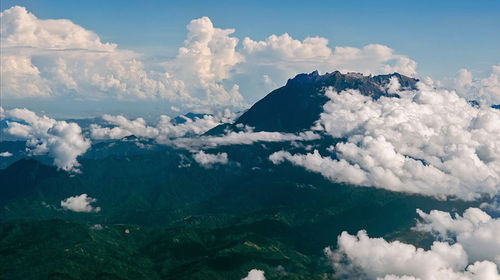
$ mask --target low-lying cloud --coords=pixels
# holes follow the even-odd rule
[[[17,109],[7,110],[3,114],[10,119],[6,121],[8,127],[3,130],[7,133],[22,139],[26,139],[26,144],[29,154],[34,155],[42,155],[47,154],[54,158],[54,163],[57,167],[66,171],[78,172],[79,162],[78,164],[77,157],[85,153],[90,147],[90,140],[85,138],[82,134],[82,130],[78,124],[64,121],[57,121],[46,116],[40,117],[33,112],[27,109]]]
[[[94,198],[90,197],[86,194],[82,194],[78,196],[72,196],[62,200],[60,204],[62,208],[68,210],[76,212],[82,212],[86,213],[99,212],[101,211],[101,208],[92,206],[91,204],[96,202],[97,200]]]
[[[382,238],[370,238],[365,230],[361,230],[355,236],[344,232],[338,237],[338,248],[333,251],[329,248],[325,248],[325,253],[330,260],[338,278],[353,279],[364,279],[407,280],[411,279],[430,280],[444,279],[453,280],[492,280],[500,278],[496,264],[489,260],[477,261],[469,264],[469,258],[462,245],[458,243],[451,245],[445,242],[435,241],[428,251],[399,241],[388,242]]]
[[[228,157],[227,153],[222,153],[212,154],[206,153],[203,151],[199,151],[193,155],[194,160],[200,165],[205,168],[210,168],[214,166],[212,165],[219,164],[227,164],[228,162]]]
[[[249,271],[247,276],[241,279],[242,280],[266,280],[265,276],[265,272],[261,270],[255,269],[253,269]]]
[[[452,217],[450,213],[437,210],[432,210],[429,214],[417,209],[417,213],[423,221],[418,222],[414,230],[429,232],[433,233],[437,238],[461,244],[469,257],[469,261],[491,260],[500,266],[500,219],[492,217],[482,210],[478,208],[469,208],[462,215],[456,214]]]
[[[361,95],[358,91],[350,90],[338,93],[328,89],[326,93],[331,100],[324,105],[324,110],[315,128],[321,130],[335,138],[343,138],[347,141],[338,143],[334,147],[334,156],[321,156],[318,152],[293,155],[285,151],[274,153],[270,158],[273,162],[278,163],[286,160],[312,171],[317,172],[331,180],[363,186],[373,186],[394,191],[427,195],[439,198],[456,197],[467,200],[476,199],[484,194],[493,196],[499,193],[500,185],[500,111],[485,106],[476,108],[452,91],[434,89],[420,82],[418,91],[398,92],[401,98],[391,98],[383,97],[377,100]]]

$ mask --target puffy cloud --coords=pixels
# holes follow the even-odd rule
[[[456,86],[460,89],[465,89],[470,88],[473,84],[473,76],[471,72],[464,68],[458,71],[456,76],[455,81]]]
[[[264,271],[256,269],[253,269],[249,271],[247,276],[244,278],[241,279],[243,280],[264,280],[266,279],[264,275],[265,273]]]
[[[284,70],[292,70],[291,73],[304,72],[308,72],[315,69],[319,69],[325,71],[338,70],[346,72],[360,72],[370,74],[393,72],[397,71],[403,74],[412,75],[416,75],[416,63],[412,60],[404,56],[395,54],[393,49],[383,45],[371,44],[366,46],[361,49],[350,47],[337,47],[332,51],[328,45],[328,39],[320,37],[309,37],[301,41],[292,38],[288,33],[279,36],[275,35],[271,35],[265,41],[254,41],[248,37],[244,39],[242,52],[247,56],[249,63],[259,64],[268,66],[273,65]]]
[[[328,90],[326,94],[331,100],[325,104],[318,126],[335,138],[345,138],[347,141],[337,143],[334,150],[336,159],[320,156],[317,152],[305,155],[293,155],[283,152],[271,156],[277,163],[285,159],[312,171],[320,173],[330,179],[365,186],[373,186],[389,190],[433,196],[443,199],[453,196],[468,200],[476,199],[483,194],[496,195],[500,189],[500,111],[486,107],[476,108],[452,91],[433,89],[421,83],[419,90],[410,92],[399,92],[401,98],[381,98],[375,101],[352,90],[339,93]],[[343,173],[350,172],[348,176]]]
[[[199,151],[193,155],[194,160],[200,165],[204,167],[205,168],[210,168],[215,164],[227,164],[228,162],[228,157],[227,153],[208,154],[203,151]]]
[[[33,112],[26,109],[17,109],[5,110],[5,116],[16,120],[14,121],[7,120],[7,127],[4,131],[14,136],[27,140],[26,144],[31,154],[36,155],[47,154],[54,158],[54,163],[57,167],[67,171],[79,172],[77,157],[83,154],[89,149],[91,144],[89,140],[83,137],[81,128],[75,123],[69,123],[65,121],[57,121],[46,116],[40,117]]]
[[[320,37],[308,37],[301,41],[293,38],[288,33],[281,35],[272,35],[262,41],[255,41],[249,38],[243,39],[243,47],[241,51],[245,56],[246,62],[236,66],[236,72],[241,75],[236,78],[242,86],[242,90],[250,90],[245,86],[249,79],[254,79],[251,90],[261,82],[260,90],[270,90],[269,85],[283,84],[289,78],[299,73],[309,72],[316,70],[323,72],[329,72],[336,70],[343,72],[361,72],[365,74],[378,74],[392,72],[400,72],[401,74],[416,75],[416,62],[405,56],[396,54],[394,50],[384,45],[373,44],[367,45],[362,48],[346,47],[336,47],[332,50],[328,45],[328,39]],[[260,77],[253,77],[251,73],[258,73],[265,77],[263,84]]]
[[[229,145],[249,145],[258,142],[274,142],[297,141],[308,141],[320,139],[320,136],[310,131],[297,134],[274,132],[261,131],[259,132],[243,131],[237,132],[231,131],[226,134],[221,136],[203,136],[196,138],[182,138],[176,139],[170,142],[164,142],[167,144],[172,144],[176,146],[190,149],[204,147],[213,148],[213,147]]]
[[[90,126],[91,137],[95,139],[120,139],[127,136],[134,135],[138,137],[149,138],[154,139],[160,143],[167,143],[173,138],[195,135],[200,135],[222,123],[231,122],[233,115],[228,110],[224,114],[206,115],[192,119],[187,117],[182,117],[185,121],[181,123],[173,123],[170,117],[162,115],[156,126],[148,126],[143,118],[138,118],[135,120],[129,120],[125,117],[120,115],[116,116],[104,115],[103,119],[109,123],[113,127],[104,127],[94,124]]]
[[[0,155],[0,157],[11,157],[13,154],[7,151],[3,152],[1,152]]]
[[[60,204],[62,208],[76,212],[83,212],[87,213],[96,212],[100,212],[102,208],[92,206],[91,204],[97,201],[95,198],[91,198],[86,194],[82,194],[79,196],[72,196],[62,200]]]
[[[463,247],[459,243],[451,245],[444,242],[434,242],[430,249],[426,250],[398,241],[388,242],[382,238],[370,238],[365,231],[359,231],[356,236],[343,232],[338,238],[338,249],[334,251],[329,248],[325,248],[325,253],[331,261],[337,277],[353,279],[417,279],[426,280],[449,279],[468,279],[487,280],[500,279],[496,264],[486,260],[478,261],[468,266],[468,257]]]
[[[298,41],[287,34],[270,36],[261,42],[246,37],[239,48],[239,39],[233,36],[234,29],[216,28],[208,17],[194,19],[187,26],[188,35],[174,58],[163,61],[144,60],[139,54],[119,48],[116,44],[103,42],[97,34],[66,19],[40,19],[22,7],[16,6],[5,10],[0,14],[2,47],[1,66],[3,97],[12,98],[51,97],[90,100],[113,98],[121,100],[148,100],[165,99],[179,107],[183,106],[200,107],[226,105],[241,107],[246,104],[241,93],[244,88],[246,96],[252,99],[284,82],[292,75],[317,69],[324,71],[336,70],[375,73],[398,71],[404,74],[415,74],[416,63],[407,57],[396,53],[387,46],[372,44],[359,49],[350,47],[337,47],[333,50],[329,47],[327,38],[313,37]]]
[[[343,159],[339,160],[335,160],[327,157],[323,157],[319,154],[318,150],[314,150],[314,152],[303,155],[304,154],[299,154],[293,155],[285,151],[279,151],[270,155],[269,159],[275,164],[279,164],[286,160],[287,160],[296,165],[305,167],[308,170],[319,173],[325,177],[333,181],[356,184],[359,185],[369,185],[370,183],[364,171],[357,165],[352,165]]]
[[[0,13],[2,31],[1,35],[2,45],[1,69],[3,94],[7,98],[18,98],[52,96],[73,96],[77,98],[92,99],[114,98],[123,99],[151,99],[162,98],[174,102],[198,105],[209,104],[241,104],[242,98],[235,83],[227,91],[221,82],[228,78],[230,69],[244,59],[234,50],[239,40],[229,36],[233,31],[215,28],[207,17],[194,20],[188,25],[188,37],[176,58],[163,63],[167,71],[151,70],[162,68],[158,65],[144,64],[140,59],[140,55],[130,51],[119,49],[116,44],[103,43],[98,35],[66,19],[48,20],[39,19],[23,7],[15,6]],[[194,94],[200,92],[205,94]]]
[[[500,266],[500,219],[494,219],[479,208],[468,208],[461,216],[457,214],[453,217],[447,212],[433,210],[428,214],[420,210],[416,210],[418,214],[422,219],[415,228],[417,230],[431,232],[441,239],[454,241],[462,245],[469,257],[470,261],[491,260]]]
[[[243,100],[237,85],[233,85],[230,90],[226,90],[221,82],[230,77],[230,72],[234,66],[244,60],[242,55],[235,50],[238,43],[239,39],[229,36],[236,30],[215,28],[208,17],[201,18],[192,20],[187,26],[188,34],[183,46],[179,49],[177,57],[172,66],[165,64],[169,67],[175,67],[175,74],[183,78],[185,84],[193,85],[194,84],[199,85],[205,92],[209,100],[216,101],[216,104],[237,104]],[[194,76],[197,79],[189,79]]]
[[[102,118],[115,127],[102,127],[93,123],[90,128],[91,136],[94,139],[120,139],[127,136],[134,135],[138,137],[153,138],[157,137],[159,132],[157,128],[149,126],[147,126],[146,121],[142,118],[138,118],[135,120],[129,120],[122,115],[114,116],[109,115],[105,114]]]
[[[500,100],[500,65],[493,65],[492,68],[491,74],[487,77],[480,80],[481,87],[479,91],[483,94],[490,94],[495,96],[497,101]]]
[[[454,85],[458,92],[464,96],[471,99],[477,99],[483,102],[496,104],[500,103],[500,65],[493,65],[489,76],[482,78],[474,78],[472,73],[466,69],[460,69],[457,74],[455,78]]]

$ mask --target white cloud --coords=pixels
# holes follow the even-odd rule
[[[83,137],[81,128],[75,123],[69,123],[65,121],[57,121],[46,116],[40,117],[33,112],[26,109],[17,109],[6,110],[4,115],[16,121],[7,121],[7,127],[4,131],[14,136],[27,140],[26,144],[31,154],[36,155],[48,154],[54,158],[54,163],[57,167],[67,171],[71,171],[78,172],[78,164],[77,157],[83,154],[89,149],[91,144],[89,140]]]
[[[160,143],[168,143],[173,138],[203,134],[207,131],[223,123],[232,122],[233,114],[229,111],[212,115],[205,115],[202,117],[195,117],[194,119],[183,117],[185,121],[178,124],[172,123],[171,118],[165,115],[161,116],[159,121],[156,126],[148,126],[146,122],[142,117],[135,120],[129,120],[125,117],[120,115],[116,116],[104,115],[103,119],[109,123],[113,127],[103,127],[92,123],[90,129],[92,139],[120,139],[127,136],[133,135],[146,138],[154,139]]]
[[[228,157],[227,153],[208,154],[203,151],[199,151],[193,155],[194,160],[200,165],[204,167],[205,168],[210,168],[215,164],[227,164],[228,162]]]
[[[416,62],[405,56],[396,54],[394,50],[384,45],[373,44],[367,45],[362,48],[346,47],[336,47],[332,50],[328,45],[328,39],[320,37],[308,37],[301,41],[293,38],[288,33],[280,35],[272,35],[262,41],[255,41],[247,37],[243,41],[243,47],[241,51],[245,57],[246,61],[236,66],[236,72],[241,75],[238,80],[241,85],[248,83],[248,79],[254,79],[253,87],[257,86],[263,75],[274,84],[283,84],[288,79],[299,73],[309,72],[316,70],[323,72],[330,72],[337,70],[344,72],[360,72],[366,74],[378,74],[392,72],[399,72],[406,75],[416,75]],[[264,83],[259,90],[269,90],[268,83]],[[259,77],[253,77],[251,73],[259,73]]]
[[[486,280],[500,279],[496,264],[487,260],[479,261],[469,265],[467,253],[459,243],[451,245],[444,242],[434,242],[430,249],[426,250],[398,241],[388,242],[382,238],[370,238],[365,231],[359,231],[356,236],[343,232],[338,238],[338,249],[334,251],[329,248],[325,248],[325,253],[331,261],[337,277],[347,277],[351,279],[414,279],[427,280],[450,279],[463,280],[467,279]]]
[[[458,71],[456,76],[455,81],[456,86],[460,89],[466,89],[470,88],[473,84],[473,77],[471,72],[464,68]]]
[[[7,151],[3,152],[1,152],[0,155],[0,157],[11,157],[13,154]]]
[[[92,197],[87,196],[87,194],[82,194],[78,196],[72,196],[65,199],[61,201],[61,207],[67,210],[70,210],[76,212],[83,212],[87,213],[96,212],[100,212],[101,208],[92,206],[91,204],[97,201],[95,198],[90,198]]]
[[[179,76],[188,85],[196,85],[201,87],[207,96],[207,100],[215,102],[217,104],[237,104],[242,102],[243,98],[238,91],[238,85],[234,84],[228,91],[221,82],[230,77],[230,72],[234,66],[244,60],[241,54],[236,51],[236,47],[238,43],[238,39],[230,36],[236,30],[215,28],[208,17],[201,18],[192,20],[187,26],[188,34],[183,46],[179,50],[175,61],[170,65],[166,64],[167,68],[173,67],[175,75]],[[197,79],[189,79],[194,76]]]
[[[264,271],[256,269],[253,269],[249,271],[247,276],[244,278],[241,279],[243,280],[264,280],[266,279],[264,275],[265,274]]]
[[[232,145],[249,145],[258,142],[274,142],[297,141],[307,141],[319,139],[319,135],[309,131],[302,133],[296,134],[276,132],[265,132],[267,131],[253,132],[243,131],[237,132],[231,131],[226,134],[221,136],[203,136],[196,138],[181,138],[166,142],[163,144],[171,144],[179,147],[192,149],[193,148],[199,148],[206,147],[211,148],[219,146]]]
[[[412,92],[399,92],[401,98],[382,98],[374,100],[352,89],[338,94],[332,91],[327,91],[330,101],[326,103],[317,125],[327,133],[336,138],[346,138],[347,142],[341,142],[335,145],[336,160],[321,156],[317,153],[304,155],[293,155],[283,152],[271,156],[277,164],[285,159],[312,171],[320,173],[330,179],[365,186],[371,186],[396,191],[434,196],[443,199],[452,195],[467,200],[477,199],[482,194],[496,195],[500,189],[500,111],[485,107],[475,108],[452,91],[436,90],[420,83],[419,90]],[[345,172],[351,172],[348,176]]]
[[[157,137],[159,132],[157,128],[149,126],[147,126],[146,121],[142,118],[138,118],[135,120],[129,120],[121,115],[115,116],[107,115],[107,114],[102,116],[102,118],[115,127],[102,127],[93,123],[90,128],[91,134],[92,139],[120,139],[130,135],[134,135],[138,137],[153,138]]]
[[[489,76],[482,78],[474,78],[472,73],[466,69],[460,69],[455,77],[454,86],[460,94],[468,98],[488,103],[499,104],[500,102],[500,65],[493,65],[490,72]]]
[[[122,100],[150,100],[165,99],[179,107],[200,107],[224,105],[240,107],[246,105],[240,85],[244,87],[246,97],[250,99],[260,98],[265,92],[285,82],[287,78],[301,72],[309,72],[316,69],[324,72],[333,70],[356,71],[375,74],[396,71],[406,74],[415,75],[416,63],[386,46],[373,44],[361,48],[343,47],[329,48],[327,38],[309,37],[301,41],[293,38],[287,34],[270,36],[261,42],[247,37],[239,47],[239,39],[233,36],[234,29],[215,28],[208,16],[192,20],[187,26],[188,33],[175,58],[163,61],[144,60],[139,54],[119,48],[116,44],[105,42],[95,33],[66,19],[40,19],[22,7],[16,6],[5,10],[0,14],[2,48],[1,67],[3,98],[18,98],[49,97],[88,100],[98,100],[110,98]]]
[[[1,60],[2,88],[4,98],[51,97],[73,96],[78,99],[92,99],[114,98],[121,99],[166,99],[172,102],[200,105],[207,104],[241,104],[241,96],[238,91],[238,85],[233,85],[227,91],[221,82],[229,77],[229,71],[233,65],[243,60],[234,48],[238,42],[237,38],[230,37],[231,31],[214,28],[208,18],[193,20],[188,26],[189,33],[184,45],[175,59],[165,62],[166,69],[173,72],[149,70],[153,68],[159,69],[158,65],[144,64],[140,59],[140,55],[131,51],[119,49],[116,44],[103,43],[98,35],[66,19],[48,20],[40,19],[27,11],[24,7],[15,6],[0,13],[1,26],[2,54]],[[197,89],[206,95],[194,95]]]
[[[500,266],[500,219],[495,219],[490,216],[479,208],[468,208],[461,216],[457,214],[453,217],[447,212],[433,210],[428,214],[420,210],[417,210],[418,215],[424,220],[416,224],[415,230],[431,232],[441,239],[455,241],[463,246],[469,257],[469,261],[491,260]]]

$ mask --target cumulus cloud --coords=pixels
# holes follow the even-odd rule
[[[264,271],[256,269],[253,269],[249,271],[247,276],[243,278],[241,279],[243,280],[264,280],[266,279],[264,275],[265,273]]]
[[[253,79],[252,87],[256,87],[261,82],[260,90],[271,90],[270,85],[283,84],[289,78],[297,74],[317,70],[321,72],[330,72],[337,70],[344,72],[360,72],[366,74],[377,74],[395,72],[407,75],[416,75],[416,62],[405,56],[397,54],[394,50],[384,45],[374,44],[367,45],[362,48],[346,47],[339,47],[329,48],[328,39],[320,37],[308,37],[301,41],[293,38],[286,33],[281,35],[272,35],[261,41],[255,41],[248,37],[243,40],[243,46],[242,51],[247,61],[236,66],[236,72],[241,74],[238,80],[243,88],[248,79]],[[263,84],[261,76],[253,77],[251,73],[258,73],[265,76]]]
[[[1,152],[0,155],[0,157],[11,157],[13,154],[7,151],[3,152]]]
[[[221,82],[230,77],[230,72],[235,65],[243,61],[243,56],[236,49],[239,39],[229,36],[236,30],[215,28],[208,17],[201,18],[192,20],[187,26],[188,34],[183,46],[179,50],[175,61],[170,66],[167,62],[167,67],[173,67],[176,71],[173,73],[183,78],[185,84],[193,85],[194,84],[199,85],[204,91],[207,96],[207,100],[211,100],[217,104],[237,104],[244,99],[238,91],[238,85],[234,84],[229,90],[226,90]],[[197,79],[189,79],[194,76]]]
[[[215,164],[227,164],[228,162],[228,157],[227,153],[208,154],[203,151],[199,151],[193,155],[194,160],[200,165],[205,168],[210,168]]]
[[[33,112],[26,109],[17,109],[5,110],[5,116],[14,120],[7,120],[7,127],[3,130],[9,134],[27,140],[26,145],[30,154],[35,155],[40,155],[47,154],[54,158],[54,163],[57,167],[67,171],[79,172],[77,157],[85,153],[90,147],[90,140],[83,137],[81,128],[75,123],[69,123],[65,121],[57,121],[46,116],[40,117]]]
[[[83,212],[87,213],[96,212],[100,212],[102,208],[92,206],[91,204],[96,202],[97,200],[94,198],[90,197],[86,194],[82,194],[78,196],[72,196],[62,200],[60,204],[62,208],[76,212]]]
[[[388,242],[382,238],[370,238],[366,232],[361,230],[355,236],[344,232],[338,237],[338,250],[332,251],[329,247],[324,250],[336,272],[336,276],[340,278],[357,279],[418,279],[422,280],[453,279],[468,279],[487,280],[500,279],[496,264],[487,260],[479,261],[469,264],[467,253],[459,243],[451,245],[445,242],[435,241],[428,251],[399,241]]]
[[[443,199],[450,196],[468,200],[476,199],[483,194],[496,195],[500,189],[500,111],[486,107],[476,108],[452,91],[433,89],[420,82],[418,91],[400,92],[401,98],[382,98],[374,100],[353,90],[337,93],[329,90],[325,93],[331,100],[326,103],[317,125],[322,130],[335,138],[343,138],[348,140],[336,144],[334,148],[334,158],[321,156],[318,152],[304,155],[292,155],[286,152],[279,152],[270,157],[276,163],[286,160],[312,171],[320,173],[329,179],[364,186],[373,186],[395,191],[428,195]]]
[[[285,82],[287,78],[301,72],[310,72],[317,69],[324,72],[333,70],[352,71],[375,74],[398,71],[404,74],[415,75],[416,63],[408,57],[398,54],[387,46],[372,44],[362,48],[344,47],[329,48],[327,38],[311,37],[299,41],[286,33],[281,35],[271,35],[263,41],[256,41],[246,37],[239,46],[239,39],[233,36],[234,29],[217,28],[208,17],[193,19],[187,26],[187,37],[174,58],[163,61],[149,61],[133,51],[121,49],[115,44],[102,41],[99,35],[66,19],[40,19],[19,5],[5,10],[0,14],[2,47],[1,66],[3,97],[7,98],[66,97],[87,100],[111,98],[122,100],[148,100],[165,99],[175,104],[175,108],[186,106],[194,107],[223,105],[240,106],[247,105],[242,95],[252,99]],[[241,85],[246,89],[243,94]]]
[[[48,20],[40,19],[19,5],[3,11],[0,15],[1,25],[2,54],[1,61],[2,86],[4,98],[19,98],[53,96],[76,94],[77,98],[92,99],[112,98],[123,99],[154,99],[159,98],[190,104],[241,104],[242,99],[236,84],[226,90],[221,82],[229,77],[229,69],[243,59],[234,49],[239,40],[229,36],[233,31],[214,28],[210,20],[206,17],[194,20],[188,25],[188,37],[176,58],[165,62],[165,71],[153,70],[160,69],[160,65],[144,64],[139,54],[118,48],[116,44],[102,42],[98,35],[66,19]],[[206,93],[196,95],[197,90]]]
[[[500,65],[493,65],[490,73],[487,77],[481,78],[474,78],[473,73],[466,69],[460,69],[457,73],[455,78],[454,85],[458,92],[464,96],[471,99],[476,99],[483,102],[490,104],[500,104]]]
[[[433,210],[428,214],[420,210],[416,210],[422,221],[417,223],[416,230],[434,233],[439,239],[448,240],[461,244],[467,253],[470,261],[491,260],[500,266],[500,219],[495,219],[479,208],[468,208],[461,216],[457,214],[453,217],[447,212],[437,210]]]
[[[302,41],[292,38],[288,33],[279,36],[275,35],[271,35],[263,41],[255,41],[247,37],[243,42],[243,47],[242,51],[251,63],[263,65],[275,65],[283,70],[293,70],[289,72],[310,72],[311,70],[318,69],[325,71],[330,71],[334,69],[346,72],[361,72],[367,74],[372,74],[392,72],[400,72],[401,74],[412,75],[416,75],[416,63],[412,60],[405,56],[395,54],[394,50],[386,46],[377,44],[371,44],[360,49],[352,47],[336,47],[333,51],[328,45],[328,39],[320,37],[310,37],[306,38]]]
[[[180,138],[164,143],[174,145],[178,147],[187,148],[191,149],[204,147],[211,148],[219,146],[232,145],[249,145],[258,142],[274,142],[297,141],[308,141],[320,139],[319,135],[309,131],[297,134],[275,132],[259,131],[261,132],[241,131],[237,132],[231,131],[226,134],[221,136],[203,136],[196,138]]]
[[[134,120],[130,120],[121,115],[116,116],[106,115],[102,117],[111,127],[104,127],[94,124],[90,126],[91,137],[94,139],[120,139],[127,136],[133,135],[140,137],[154,139],[160,143],[168,143],[173,138],[203,134],[207,131],[223,123],[233,122],[234,115],[231,112],[226,110],[224,113],[219,113],[212,115],[207,114],[202,117],[194,117],[193,119],[183,116],[180,117],[185,121],[181,123],[174,123],[169,116],[162,115],[156,126],[148,126],[146,122],[143,118],[138,118]]]

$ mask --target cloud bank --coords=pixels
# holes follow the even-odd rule
[[[363,186],[373,186],[393,191],[420,194],[439,198],[456,197],[467,200],[476,199],[484,194],[493,196],[499,193],[500,185],[500,111],[485,106],[476,108],[452,91],[434,89],[420,82],[418,91],[400,92],[401,98],[381,98],[376,101],[353,90],[337,93],[329,90],[325,93],[331,99],[325,105],[316,127],[335,138],[343,138],[348,139],[335,145],[333,157],[320,155],[317,151],[307,154],[293,154],[283,151],[272,154],[270,158],[275,164],[286,160],[322,175],[331,180]]]
[[[447,212],[437,210],[433,210],[428,214],[420,210],[416,210],[421,219],[415,228],[416,230],[430,232],[436,235],[439,239],[452,241],[461,244],[468,255],[470,261],[491,260],[500,266],[500,219],[495,219],[479,208],[469,208],[461,216],[457,214],[453,217]]]
[[[75,123],[69,123],[65,121],[57,121],[46,116],[40,117],[33,112],[26,109],[17,109],[7,110],[4,113],[6,117],[10,119],[6,121],[8,127],[3,130],[9,134],[26,140],[27,151],[32,155],[40,155],[47,154],[54,158],[54,163],[57,167],[66,171],[78,172],[78,164],[77,157],[83,154],[89,149],[91,144],[89,139],[84,138],[81,128]]]
[[[370,238],[366,232],[361,230],[355,236],[344,232],[338,237],[338,249],[333,251],[329,248],[325,248],[325,253],[331,262],[337,277],[349,279],[370,279],[431,280],[445,279],[454,280],[491,280],[500,279],[496,263],[487,260],[477,261],[470,264],[467,253],[460,243],[450,245],[445,242],[435,241],[428,251],[399,241],[388,242],[382,238]]]
[[[96,213],[101,211],[101,208],[92,206],[91,204],[96,202],[97,200],[94,198],[89,197],[87,194],[82,194],[79,196],[72,196],[62,200],[60,204],[62,208],[68,210],[76,212],[80,212],[89,213],[94,212]]]
[[[167,100],[177,108],[185,106],[212,106],[227,105],[241,107],[247,104],[243,96],[252,101],[260,97],[267,91],[285,82],[289,77],[301,72],[342,70],[376,74],[396,71],[411,75],[416,74],[416,63],[408,57],[398,54],[387,46],[371,44],[362,48],[344,47],[329,48],[327,38],[309,37],[299,41],[286,33],[279,35],[272,34],[263,41],[256,41],[246,36],[241,44],[239,39],[233,36],[235,30],[217,28],[208,17],[193,19],[187,26],[187,37],[174,58],[161,61],[145,60],[141,55],[129,50],[121,49],[118,45],[102,41],[99,35],[66,19],[40,19],[19,5],[5,10],[0,15],[2,48],[1,67],[3,96],[7,99],[18,99],[38,97],[66,98],[82,100],[99,100],[109,98],[113,100]]]
[[[223,113],[219,113],[212,115],[207,114],[200,117],[189,118],[181,115],[183,122],[179,123],[173,122],[171,118],[166,115],[162,115],[156,126],[148,126],[146,122],[143,118],[138,118],[134,120],[130,120],[121,115],[115,116],[105,114],[102,118],[111,126],[109,127],[104,127],[94,124],[90,126],[91,137],[94,139],[120,139],[127,136],[134,135],[138,137],[153,139],[160,143],[169,143],[170,139],[188,136],[200,135],[217,126],[224,123],[231,123],[236,116],[226,109]]]

